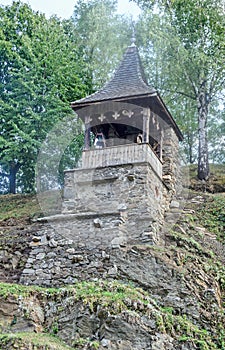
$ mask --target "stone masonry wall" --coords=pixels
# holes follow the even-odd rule
[[[165,190],[163,183],[152,170],[148,163],[111,167],[95,169],[92,179],[88,181],[90,174],[87,170],[77,170],[68,174],[73,178],[66,179],[70,184],[76,180],[73,186],[76,196],[73,201],[70,192],[70,200],[64,202],[63,214],[47,218],[48,222],[37,233],[30,244],[31,251],[19,282],[27,284],[47,285],[45,286],[68,284],[81,279],[89,279],[99,276],[103,277],[115,275],[117,269],[110,258],[111,252],[117,249],[121,249],[134,244],[156,244],[160,241],[159,230],[163,223],[164,211],[169,207],[169,202],[163,194]]]

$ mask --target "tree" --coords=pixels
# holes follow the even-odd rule
[[[21,191],[31,191],[34,187],[34,175],[37,156],[40,146],[45,138],[47,133],[56,122],[71,113],[70,102],[86,94],[86,87],[82,77],[85,71],[85,67],[73,42],[67,34],[63,24],[55,17],[48,20],[43,15],[33,12],[28,5],[15,1],[12,6],[0,7],[0,68],[1,72],[0,79],[0,89],[1,121],[0,133],[1,171],[0,175],[5,184],[5,178],[9,178],[9,193],[16,193],[16,177]]]
[[[154,0],[150,1],[140,0],[136,2],[147,8],[152,8],[157,5],[164,10],[163,15],[159,16],[162,19],[164,15],[169,21],[170,33],[173,33],[174,37],[172,41],[168,41],[168,35],[164,41],[164,46],[170,54],[167,58],[167,64],[171,63],[171,70],[169,77],[176,75],[176,82],[171,91],[176,96],[179,94],[185,96],[195,102],[198,119],[198,178],[205,181],[209,175],[209,162],[207,132],[207,125],[210,108],[213,102],[217,100],[221,94],[224,87],[225,73],[224,61],[225,59],[225,52],[224,31],[225,27],[224,4],[222,0],[217,1],[213,0]],[[158,26],[159,33],[162,33]],[[175,82],[173,78],[171,82]]]
[[[130,19],[116,13],[117,7],[117,0],[91,0],[87,1],[83,0],[78,0],[74,9],[73,20],[75,26],[74,33],[74,39],[82,54],[87,65],[91,80],[93,84],[93,89],[95,90],[102,87],[106,81],[110,78],[115,68],[120,60],[125,49],[130,43],[132,32],[132,23]]]

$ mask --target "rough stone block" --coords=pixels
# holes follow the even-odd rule
[[[180,207],[180,203],[178,201],[172,200],[170,206],[171,209],[175,208],[179,208]]]
[[[111,242],[111,247],[114,248],[119,248],[121,246],[125,246],[126,244],[126,239],[123,237],[115,237]]]

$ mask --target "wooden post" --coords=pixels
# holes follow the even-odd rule
[[[151,111],[149,107],[147,109],[146,125],[146,142],[149,143],[150,135],[150,121]]]
[[[84,145],[84,150],[89,150],[90,148],[90,140],[91,142],[90,133],[91,132],[90,125],[90,119],[91,119],[90,117],[86,117],[85,120],[85,130]]]
[[[164,133],[163,129],[161,129],[160,134],[160,159],[162,162],[163,158],[163,143]]]
[[[145,110],[144,108],[143,115],[143,143],[149,143],[149,130],[150,114],[150,108],[146,108]]]

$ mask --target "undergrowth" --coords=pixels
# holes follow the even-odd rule
[[[205,201],[201,206],[196,213],[197,218],[200,224],[204,226],[208,231],[216,234],[218,239],[225,242],[225,196],[221,195],[216,195],[218,196],[207,196]]]
[[[43,345],[45,350],[70,350],[74,349],[69,346],[56,337],[48,334],[28,332],[19,333],[13,334],[14,333],[6,334],[0,334],[0,349],[4,350],[7,346],[7,349],[38,349],[40,346],[42,350],[43,349]]]

